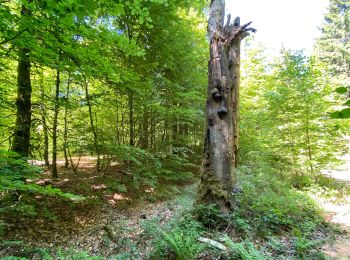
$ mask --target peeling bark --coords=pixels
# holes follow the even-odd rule
[[[231,16],[228,15],[227,23],[224,26],[225,4],[224,0],[212,0],[210,7],[210,14],[208,26],[208,31],[210,38],[210,58],[208,68],[208,86],[206,112],[206,128],[204,151],[200,183],[197,196],[196,204],[208,204],[212,203],[217,205],[223,210],[229,210],[232,206],[232,201],[231,194],[238,147],[238,98],[240,73],[240,43],[242,39],[248,35],[250,31],[255,33],[255,29],[249,27],[250,23],[241,26],[239,16],[231,24]]]

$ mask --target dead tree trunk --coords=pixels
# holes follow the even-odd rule
[[[201,179],[197,196],[197,204],[215,204],[223,210],[231,209],[232,203],[231,194],[235,165],[235,158],[238,133],[238,96],[239,82],[240,60],[240,43],[243,38],[249,35],[249,31],[255,32],[255,29],[249,27],[250,23],[241,26],[239,16],[231,23],[231,18],[229,14],[227,22],[224,26],[225,8],[225,0],[211,0],[210,13],[208,28],[208,32],[210,37],[210,57],[208,69],[208,76],[209,82],[207,95],[204,155],[202,166]]]

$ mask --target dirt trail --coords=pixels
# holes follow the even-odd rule
[[[327,255],[333,259],[350,259],[350,196],[347,196],[339,202],[325,201],[318,201],[320,205],[329,215],[329,221],[335,224],[338,224],[341,230],[344,231],[344,234],[336,237],[335,243],[331,245],[327,245],[324,250]],[[350,188],[350,153],[339,158],[344,161],[344,164],[331,170],[326,171],[324,174],[336,180],[337,182],[347,184]]]
[[[322,207],[324,207],[328,213],[329,212],[333,213],[331,220],[331,222],[338,224],[342,226],[347,229],[350,229],[350,196],[348,196],[343,199],[341,203],[336,203],[338,204],[327,202],[329,203],[323,203]],[[345,163],[339,166],[334,169],[326,171],[325,174],[330,177],[336,180],[337,182],[347,184],[350,188],[350,153],[341,157],[341,159]]]

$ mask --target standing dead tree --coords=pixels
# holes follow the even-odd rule
[[[251,23],[240,25],[240,18],[237,16],[231,24],[231,16],[228,15],[226,24],[224,24],[225,12],[225,0],[212,0],[210,6],[210,14],[208,26],[208,31],[210,39],[210,57],[208,69],[208,77],[209,81],[208,86],[206,112],[206,126],[204,151],[201,176],[197,197],[197,204],[215,204],[222,210],[227,210],[231,208],[232,204],[232,200],[231,195],[238,151],[238,117],[239,93],[240,71],[240,44],[243,38],[249,35],[249,32],[256,32],[254,28],[249,27]]]

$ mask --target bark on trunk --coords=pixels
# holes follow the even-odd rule
[[[50,167],[49,156],[49,141],[48,128],[46,118],[47,117],[46,110],[45,101],[44,103],[45,98],[44,81],[44,76],[42,71],[40,82],[41,100],[42,101],[41,108],[41,115],[43,127],[44,143],[44,155],[45,167],[49,168]]]
[[[89,116],[91,128],[93,135],[94,148],[97,156],[96,167],[96,171],[99,172],[100,172],[101,168],[101,158],[98,141],[98,136],[96,128],[94,123],[92,110],[92,106],[90,101],[90,97],[88,89],[88,83],[85,79],[85,90],[87,106],[88,106]]]
[[[27,48],[20,48],[18,51],[18,62],[17,81],[16,118],[15,126],[11,150],[23,156],[29,156],[30,142],[31,118],[31,100],[32,88],[31,84],[30,71],[31,65],[29,55],[31,51]],[[22,5],[21,16],[31,16],[31,11],[27,9],[24,5]]]
[[[239,82],[240,60],[240,43],[243,38],[249,35],[249,31],[255,32],[255,29],[249,27],[250,23],[241,26],[239,16],[231,23],[231,18],[229,14],[227,22],[224,26],[225,4],[224,0],[211,0],[210,13],[208,28],[210,39],[210,57],[208,69],[208,76],[209,82],[207,96],[204,156],[202,165],[201,178],[197,196],[197,204],[215,204],[222,210],[227,210],[231,208],[232,204],[231,192],[232,188],[234,174],[236,149],[238,134],[238,98]]]
[[[131,91],[128,93],[128,97],[129,113],[129,144],[130,146],[134,146],[135,144],[135,140],[134,123],[134,115],[133,94]]]
[[[54,117],[53,122],[53,126],[52,145],[52,177],[54,178],[58,178],[57,165],[57,131],[58,121],[59,105],[59,101],[60,81],[60,72],[61,71],[57,70],[56,77],[56,83],[55,100]]]
[[[65,100],[65,106],[64,125],[64,150],[65,166],[66,170],[69,166],[68,151],[68,118],[68,108],[69,102],[70,86],[71,80],[69,76],[68,80],[67,89]]]
[[[143,117],[142,127],[140,139],[140,147],[143,149],[148,149],[149,141],[149,115],[147,107],[146,106],[142,109],[144,110]]]

